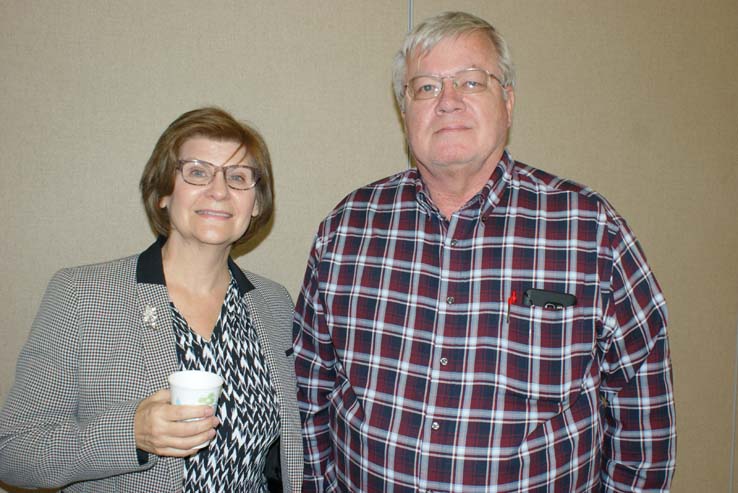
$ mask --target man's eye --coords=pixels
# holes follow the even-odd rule
[[[424,84],[418,88],[417,92],[424,93],[433,93],[435,90],[435,85],[431,84]]]
[[[478,88],[483,87],[483,83],[473,80],[467,80],[462,82],[462,87],[463,87],[467,89],[474,89]]]

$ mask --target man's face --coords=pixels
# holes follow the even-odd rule
[[[425,167],[432,172],[455,169],[462,171],[468,169],[471,174],[493,160],[495,166],[505,147],[508,130],[511,125],[514,96],[512,88],[503,89],[495,79],[489,78],[489,85],[483,92],[461,95],[455,90],[451,79],[445,79],[443,89],[436,99],[414,100],[406,94],[406,107],[404,115],[404,122],[411,151],[422,172]],[[483,35],[474,33],[457,37],[445,38],[426,54],[415,54],[409,58],[405,83],[417,75],[451,76],[464,69],[480,68],[502,79],[497,63],[497,56],[492,43]]]

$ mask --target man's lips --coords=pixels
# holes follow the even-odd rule
[[[454,132],[469,130],[470,128],[469,126],[461,124],[452,124],[450,125],[445,125],[434,132],[435,134]]]

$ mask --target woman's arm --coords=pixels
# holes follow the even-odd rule
[[[79,302],[77,294],[75,270],[67,269],[57,273],[50,282],[32,327],[30,335],[18,359],[15,382],[0,414],[0,479],[18,486],[54,488],[78,481],[94,479],[153,467],[154,460],[142,466],[138,464],[133,432],[133,420],[139,401],[119,402],[108,407],[101,413],[83,420],[78,418],[77,412],[80,396],[78,381],[79,369]]]

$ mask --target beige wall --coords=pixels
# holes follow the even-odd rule
[[[281,282],[296,296],[315,226],[332,205],[354,187],[405,168],[404,146],[390,88],[390,61],[408,26],[408,5],[404,0],[342,1],[88,1],[0,0],[0,153],[2,202],[0,252],[0,306],[5,320],[0,326],[0,401],[12,385],[15,361],[50,275],[62,266],[100,261],[139,252],[152,241],[138,198],[137,182],[143,165],[163,127],[185,110],[214,103],[255,124],[264,134],[273,153],[278,208],[271,232],[257,248],[238,259],[241,264]],[[679,493],[728,491],[729,486],[738,289],[738,96],[737,3],[733,0],[610,1],[414,1],[412,16],[415,21],[444,9],[463,9],[483,16],[497,26],[510,42],[520,77],[511,146],[515,158],[588,184],[609,198],[635,229],[669,299],[678,419],[678,470],[673,491]]]

